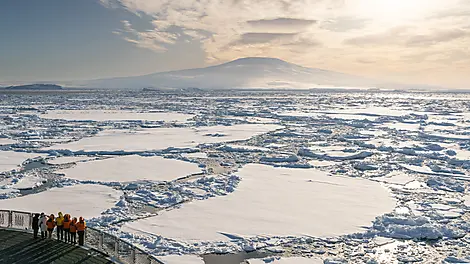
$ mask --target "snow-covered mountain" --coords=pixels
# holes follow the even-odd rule
[[[294,88],[301,89],[323,87],[332,87],[337,88],[352,87],[371,88],[380,86],[378,81],[336,72],[299,66],[279,59],[269,58],[252,57],[239,59],[219,65],[210,67],[175,71],[158,73],[140,76],[93,80],[74,84],[84,87],[97,88],[155,88],[166,89],[170,88],[185,89],[189,88],[210,89],[262,88]]]

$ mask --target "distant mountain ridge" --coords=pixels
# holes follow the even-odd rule
[[[4,87],[4,89],[9,90],[59,90],[64,89],[63,87],[55,84],[29,84],[27,85],[19,85]]]
[[[396,89],[397,84],[392,85],[372,79],[326,70],[313,68],[309,68],[294,64],[275,58],[253,57],[239,59],[218,65],[208,67],[157,73],[147,75],[130,77],[123,77],[93,80],[81,82],[74,82],[73,86],[93,88],[112,88],[123,89],[127,88],[142,89],[185,89],[189,88],[206,90],[243,89],[299,89],[322,88],[391,88]]]

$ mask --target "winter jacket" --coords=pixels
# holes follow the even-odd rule
[[[76,224],[77,231],[85,231],[86,227],[86,222],[84,221],[80,221],[77,223]]]
[[[55,225],[55,222],[53,218],[49,218],[49,220],[47,220],[46,224],[48,229],[54,229]]]
[[[70,220],[66,217],[65,218],[63,224],[64,229],[69,229],[72,221]]]
[[[47,231],[47,223],[46,225],[47,220],[46,216],[43,216],[39,218],[39,227],[43,233],[44,232]]]
[[[76,221],[72,221],[72,223],[70,225],[70,231],[71,233],[75,233],[77,232]]]
[[[39,229],[39,218],[38,216],[34,216],[32,222],[32,229]]]
[[[63,226],[64,217],[63,216],[62,212],[59,212],[58,215],[57,219],[56,217],[56,222],[57,226]]]

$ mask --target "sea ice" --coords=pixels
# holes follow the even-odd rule
[[[15,198],[11,199],[0,200],[0,208],[7,210],[12,210],[32,212],[44,212],[48,214],[52,213],[56,214],[60,211],[69,213],[74,216],[82,216],[88,219],[99,216],[104,211],[114,206],[120,199],[122,192],[106,186],[100,185],[86,185],[78,185],[61,188],[53,188],[43,192]]]
[[[183,157],[191,159],[195,158],[206,159],[208,158],[208,155],[206,153],[202,152],[197,152],[195,153],[186,153],[182,154]]]
[[[39,157],[40,155],[41,154],[33,153],[20,152],[8,151],[0,151],[0,172],[3,172],[12,170],[18,168],[18,166],[22,164],[25,160],[32,158]]]
[[[33,175],[29,175],[19,179],[19,181],[10,187],[20,190],[32,189],[41,186],[43,183],[44,179],[41,178]]]
[[[18,141],[7,138],[0,138],[0,145],[6,145],[13,144],[17,142]]]
[[[373,180],[393,184],[405,185],[415,180],[414,178],[407,174],[403,172],[399,171],[395,171],[393,172],[392,172],[383,177],[379,177],[373,178]]]
[[[311,258],[293,257],[287,258],[273,257],[269,257],[271,258],[259,259],[254,259],[248,260],[248,264],[324,264],[323,260],[316,258]]]
[[[259,235],[280,236],[301,236],[305,235],[325,237],[341,235],[357,232],[370,223],[377,216],[393,210],[396,201],[391,198],[389,192],[378,183],[364,179],[334,176],[329,176],[324,172],[313,169],[298,169],[276,168],[268,166],[251,164],[245,166],[237,173],[242,179],[237,189],[231,194],[202,201],[195,201],[184,205],[179,209],[163,212],[158,216],[126,224],[122,230],[129,232],[143,232],[157,234],[170,238],[186,241],[218,241],[227,240],[233,236],[251,237]]]
[[[81,156],[63,156],[47,160],[47,162],[48,164],[57,165],[61,164],[74,163],[82,161],[86,161],[90,159],[89,157]]]
[[[169,255],[165,256],[161,256],[157,258],[165,264],[204,264],[204,262],[202,258],[198,256],[190,255]]]
[[[73,151],[87,151],[91,152],[98,151],[108,152],[117,151],[134,151],[163,150],[169,148],[188,148],[195,147],[199,144],[229,142],[249,139],[249,138],[282,128],[282,126],[266,124],[244,124],[240,125],[204,127],[192,128],[166,128],[144,129],[132,131],[127,130],[109,130],[100,132],[97,136],[84,138],[78,141],[65,144],[61,144],[46,148],[49,150],[56,150],[65,149]]]
[[[201,170],[197,164],[178,160],[168,159],[157,156],[146,157],[134,155],[111,158],[80,163],[71,168],[60,171],[58,173],[63,173],[69,178],[84,181],[109,182],[130,182],[140,180],[165,181],[169,181],[192,174],[201,173]]]
[[[81,121],[123,121],[121,120],[130,121],[148,121],[183,122],[195,116],[187,114],[163,112],[137,112],[122,110],[51,110],[44,114],[40,115],[41,118],[52,119],[74,120]]]

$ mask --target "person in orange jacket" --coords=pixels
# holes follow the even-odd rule
[[[85,222],[83,217],[80,217],[78,223],[76,223],[77,230],[79,241],[79,245],[82,246],[84,245],[84,239],[86,226],[86,222]]]
[[[76,239],[77,229],[76,225],[77,223],[77,219],[75,216],[70,224],[70,241],[72,244],[76,244]]]
[[[65,235],[65,242],[70,242],[70,225],[72,221],[71,216],[69,214],[65,214],[64,216],[63,227]]]
[[[52,214],[51,214],[46,222],[48,234],[48,238],[51,239],[52,237],[52,233],[54,229],[55,225],[54,215]]]

